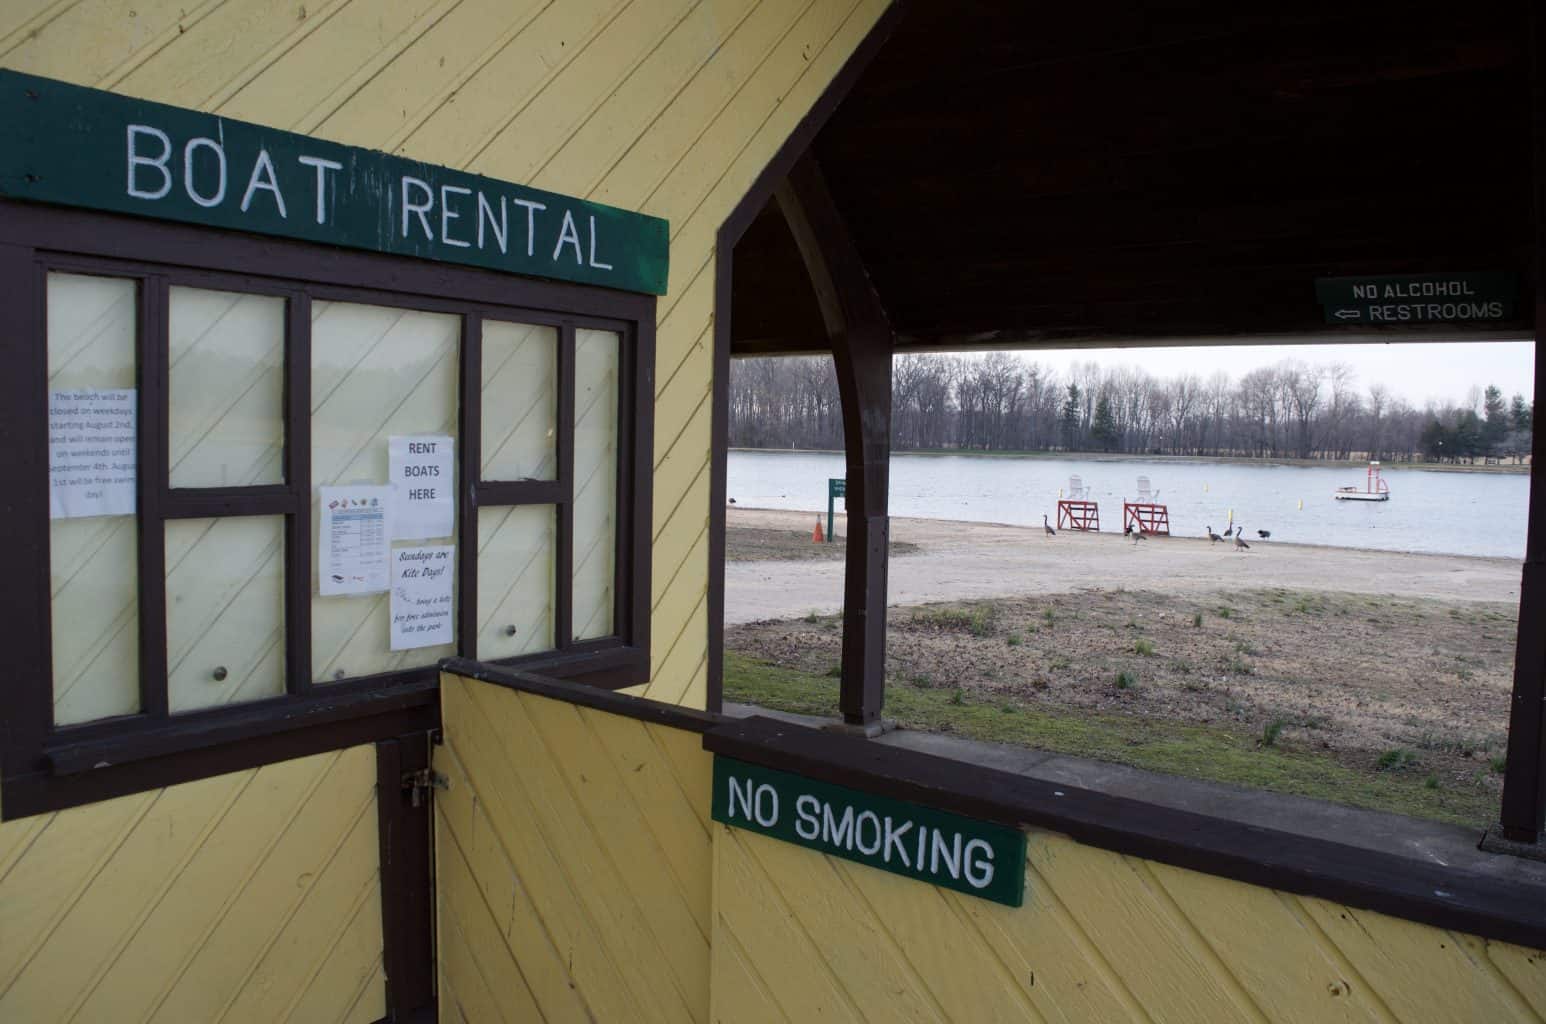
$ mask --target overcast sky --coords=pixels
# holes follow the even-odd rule
[[[1253,369],[1292,359],[1314,364],[1341,362],[1353,367],[1360,391],[1378,381],[1419,408],[1432,398],[1444,403],[1464,400],[1470,388],[1497,384],[1508,398],[1517,392],[1533,402],[1533,342],[1348,344],[1342,345],[1291,345],[1098,349],[1026,352],[1022,356],[1065,373],[1072,364],[1093,360],[1105,367],[1138,366],[1158,377],[1168,378],[1192,371],[1205,379],[1217,369],[1225,369],[1235,379]]]

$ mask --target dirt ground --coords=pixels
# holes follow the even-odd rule
[[[893,685],[961,689],[966,699],[1000,701],[1052,711],[1122,715],[1208,725],[1251,734],[1263,743],[1318,750],[1362,771],[1422,771],[1449,785],[1497,787],[1496,766],[1504,750],[1516,628],[1518,564],[1502,560],[1378,553],[1264,544],[1238,554],[1202,540],[1156,538],[1136,545],[1117,536],[1043,537],[1041,530],[901,520],[894,531],[919,549],[893,564],[886,672]],[[752,560],[729,567],[743,574],[727,593],[728,648],[740,654],[819,676],[833,674],[840,657],[840,623],[814,575],[835,568],[840,595],[841,564],[798,567]],[[769,531],[784,514],[733,512],[728,547],[734,552],[746,527]],[[750,589],[761,595],[754,603],[739,599]],[[931,602],[915,598],[932,587]]]
[[[791,561],[834,560],[841,563],[846,555],[841,539],[832,542],[816,543],[808,533],[793,532],[787,529],[736,525],[731,528],[726,553],[728,561]],[[916,544],[892,541],[890,552],[893,557],[911,555],[919,550]]]

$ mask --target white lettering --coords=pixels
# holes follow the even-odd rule
[[[401,216],[401,234],[403,238],[408,238],[409,213],[415,213],[427,239],[434,242],[435,236],[430,226],[426,213],[433,207],[434,199],[433,191],[427,183],[419,179],[404,175],[401,180],[402,211]],[[410,187],[417,189],[423,197],[423,203],[414,203],[410,201],[409,194]]]
[[[959,880],[962,849],[962,838],[960,832],[954,833],[952,845],[947,846],[940,831],[935,830],[930,858],[930,873],[940,874],[940,863],[942,853],[951,878]]]
[[[733,776],[728,778],[728,807],[727,816],[732,818],[736,816],[737,797],[742,807],[742,817],[752,819],[752,800],[753,784],[751,780],[738,780]]]
[[[599,262],[596,257],[596,219],[594,215],[589,215],[589,265],[594,268],[610,270],[614,268],[611,264]]]
[[[472,191],[465,187],[442,185],[440,190],[441,210],[440,224],[441,242],[457,247],[469,247],[470,243],[464,240],[452,238],[449,234],[449,221],[461,218],[459,212],[452,212],[449,196],[453,194],[470,195]]]
[[[576,264],[582,264],[583,260],[580,248],[578,232],[571,213],[566,209],[563,219],[560,234],[551,257],[553,261],[557,261],[561,251],[567,243],[573,246]]]
[[[266,149],[260,149],[259,155],[256,161],[240,206],[242,212],[247,212],[255,192],[260,189],[272,192],[280,218],[288,219],[283,195],[278,185],[274,166]]]
[[[184,184],[187,195],[197,204],[204,208],[214,207],[224,200],[227,188],[227,164],[222,145],[215,140],[205,137],[198,137],[189,141],[185,147],[184,160],[185,180]],[[215,154],[218,166],[218,176],[217,187],[212,195],[201,194],[195,187],[194,178],[195,152],[201,148],[207,148]]]
[[[854,824],[853,820],[854,814],[852,807],[846,807],[841,818],[834,818],[830,804],[823,804],[822,840],[832,845],[844,848],[852,848]]]
[[[535,212],[539,210],[547,210],[546,205],[542,203],[523,199],[512,198],[511,203],[525,207],[527,212],[527,244],[526,255],[530,257],[534,256],[535,222]]]
[[[928,826],[919,826],[918,841],[915,862],[918,870],[921,871],[925,870],[924,864],[927,847]]]
[[[508,225],[507,210],[503,196],[499,197],[499,219],[496,225],[492,210],[481,190],[477,196],[478,207],[477,228],[477,247],[481,250],[484,246],[484,226],[486,221],[493,234],[502,256],[506,251]]]
[[[882,827],[879,818],[873,811],[863,810],[857,817],[855,821],[855,845],[862,854],[873,855],[879,852],[882,844]],[[866,844],[864,836],[864,828],[867,821],[872,828],[873,838],[873,843]]]
[[[155,200],[165,197],[171,190],[173,183],[172,175],[167,166],[172,150],[171,141],[165,132],[147,125],[132,124],[127,126],[127,194],[132,197]],[[150,190],[139,187],[137,167],[150,166],[161,172],[162,182],[158,189]],[[161,153],[159,157],[149,157],[138,152],[137,139],[141,135],[157,138],[161,143]]]
[[[883,859],[884,863],[890,863],[893,845],[899,858],[904,866],[911,867],[911,862],[902,843],[902,837],[914,827],[914,823],[910,821],[905,822],[901,827],[895,827],[892,819],[889,815],[884,818],[884,848]]]
[[[803,794],[797,798],[795,806],[797,818],[795,828],[797,835],[806,840],[815,840],[820,833],[820,827],[816,812],[821,803],[813,796],[808,794]]]
[[[989,843],[979,838],[973,838],[965,844],[965,878],[975,888],[984,888],[992,882],[994,875],[994,852]],[[979,848],[983,853],[986,859],[974,859],[973,854]]]
[[[777,791],[770,784],[762,784],[757,788],[754,799],[753,814],[758,824],[766,828],[774,826],[778,822],[779,812],[779,799]],[[770,798],[768,802],[764,803],[764,797]]]
[[[316,172],[316,192],[315,215],[317,224],[326,223],[326,212],[328,204],[326,203],[327,189],[326,175],[328,171],[336,171],[342,169],[342,164],[331,160],[303,155],[297,158],[299,163],[314,167]]]

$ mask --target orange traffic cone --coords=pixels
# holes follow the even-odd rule
[[[813,543],[824,543],[824,537],[820,516],[818,514],[812,536]]]

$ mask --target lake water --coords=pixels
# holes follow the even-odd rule
[[[1105,460],[900,454],[891,459],[890,512],[895,516],[1039,525],[1045,513],[1054,524],[1060,488],[1066,496],[1070,475],[1079,475],[1099,505],[1103,531],[1121,532],[1122,499],[1137,500],[1137,476],[1146,475],[1169,510],[1172,534],[1202,537],[1207,526],[1221,533],[1232,515],[1253,542],[1258,528],[1271,531],[1272,541],[1384,550],[1523,558],[1529,495],[1528,475],[1456,472],[1383,467],[1392,498],[1386,502],[1338,502],[1331,497],[1337,487],[1366,484],[1364,468],[1234,464],[1158,459]],[[839,454],[740,450],[729,453],[727,496],[742,506],[825,511],[828,478],[844,476],[844,460]]]

